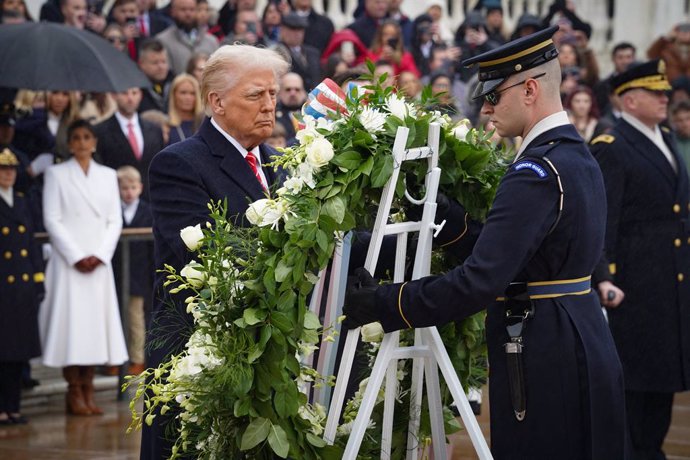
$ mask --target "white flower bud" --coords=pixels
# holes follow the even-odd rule
[[[384,336],[384,331],[381,324],[378,322],[374,322],[362,326],[361,331],[362,341],[367,343],[376,342],[381,342]]]

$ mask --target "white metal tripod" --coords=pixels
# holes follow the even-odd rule
[[[399,347],[399,332],[386,334],[383,339],[343,456],[343,460],[352,460],[356,458],[380,389],[386,377],[381,447],[381,459],[390,458],[394,404],[397,390],[397,361],[401,359],[413,359],[412,379],[407,448],[407,460],[418,460],[418,435],[423,393],[422,388],[426,391],[430,414],[434,459],[439,460],[446,457],[444,428],[438,371],[442,373],[462,418],[463,424],[480,459],[492,459],[491,454],[468,402],[467,398],[436,328],[415,329],[415,346]],[[384,235],[397,235],[397,248],[394,273],[394,282],[403,282],[408,232],[419,232],[419,237],[414,262],[412,280],[429,274],[431,257],[433,232],[443,227],[434,225],[436,209],[436,200],[441,171],[438,165],[438,153],[440,129],[439,124],[430,124],[427,146],[405,150],[409,129],[402,127],[398,128],[393,148],[394,172],[383,190],[364,268],[374,274]],[[418,222],[388,223],[391,206],[402,163],[406,161],[427,159],[428,169],[425,181],[426,197],[418,203],[423,203],[422,219]],[[360,332],[358,328],[348,332],[329,411],[324,438],[330,444],[334,441]]]

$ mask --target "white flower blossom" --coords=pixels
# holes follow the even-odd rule
[[[260,227],[270,226],[274,229],[276,229],[281,218],[285,216],[288,210],[287,202],[283,200],[261,199],[250,204],[245,214],[249,222]]]
[[[180,274],[186,281],[190,285],[195,288],[199,288],[203,286],[205,277],[203,273],[196,268],[201,266],[199,263],[192,259],[186,266],[181,269]]]
[[[386,103],[386,109],[393,115],[402,120],[404,120],[406,116],[413,116],[416,114],[416,110],[413,106],[409,104],[402,98],[394,94],[392,94],[387,98]]]
[[[453,136],[457,138],[458,140],[463,141],[467,141],[467,136],[471,129],[470,122],[468,119],[463,119],[458,122],[454,127],[452,131]]]
[[[314,169],[309,163],[305,162],[298,165],[295,171],[295,177],[302,181],[304,185],[306,185],[311,189],[315,188],[316,184],[314,180],[313,175]]]
[[[188,249],[194,251],[199,247],[202,240],[204,236],[199,224],[193,226],[188,226],[180,230],[180,236]]]
[[[317,169],[327,165],[334,155],[333,145],[324,137],[320,136],[315,139],[305,147],[306,157],[307,162],[315,169]]]
[[[369,343],[372,342],[379,342],[383,339],[384,335],[384,331],[381,324],[378,322],[372,322],[361,327],[361,333],[362,341]]]
[[[442,127],[447,127],[450,122],[451,121],[449,116],[445,114],[442,114],[440,111],[436,110],[432,112],[432,118],[430,119],[430,123],[434,123],[434,122],[438,123]]]
[[[306,115],[303,119],[304,124],[303,128],[296,132],[295,137],[301,145],[306,145],[312,142],[316,138],[321,135],[316,131],[317,123],[312,116]]]
[[[386,114],[381,112],[378,110],[373,108],[365,107],[359,115],[358,119],[362,125],[368,132],[373,133],[378,132],[382,130],[386,119]]]

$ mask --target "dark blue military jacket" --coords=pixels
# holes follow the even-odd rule
[[[527,405],[525,421],[517,422],[511,403],[503,344],[509,341],[505,326],[505,305],[495,301],[512,281],[544,281],[574,279],[590,275],[602,252],[606,215],[605,191],[600,170],[573,126],[568,125],[552,129],[538,136],[503,178],[483,229],[471,254],[464,263],[443,276],[433,276],[401,285],[395,284],[378,288],[376,299],[388,312],[382,322],[386,332],[406,327],[404,317],[415,327],[437,325],[463,318],[486,308],[490,374],[492,452],[497,459],[625,459],[624,395],[621,366],[595,293],[534,300],[535,312],[524,333],[524,363]],[[560,194],[556,172],[543,160],[546,155],[560,175],[564,193],[563,209],[556,227],[550,232],[559,215]]]
[[[43,264],[39,247],[35,242],[30,207],[23,194],[15,192],[13,207],[10,206],[0,197],[0,362],[21,362],[40,355],[41,351],[38,327],[38,295],[43,292]]]
[[[627,295],[618,308],[608,310],[610,325],[624,369],[626,388],[635,391],[674,392],[690,389],[690,272],[689,181],[685,166],[670,135],[662,129],[663,139],[677,161],[678,173],[674,172],[668,160],[653,142],[622,118],[611,133],[593,140],[592,151],[600,164],[604,176],[608,203],[608,220],[606,238],[606,255],[614,271],[614,281]]]

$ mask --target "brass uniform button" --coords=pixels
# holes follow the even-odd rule
[[[7,235],[11,232],[10,231],[9,227],[3,227],[2,229],[2,233],[3,235]]]
[[[674,240],[674,244],[676,247],[680,247],[682,243],[680,239],[679,240],[678,238]]]
[[[677,276],[678,281],[681,282],[684,280],[684,276],[683,273],[679,273]]]
[[[673,207],[673,212],[677,214],[680,213],[680,209],[681,209],[679,204],[674,204]]]
[[[9,275],[7,278],[7,282],[10,284],[14,283],[15,279],[16,278],[12,275]]]
[[[7,250],[4,254],[4,258],[7,260],[10,260],[12,257],[12,252],[8,251]]]
[[[30,276],[28,274],[24,273],[23,275],[22,273],[22,279],[24,282],[28,282],[30,280]]]
[[[26,232],[26,227],[22,225],[19,225],[18,228],[19,233],[23,233],[22,234]]]
[[[23,257],[27,257],[28,255],[28,251],[25,249],[21,249],[20,252],[20,256]]]

